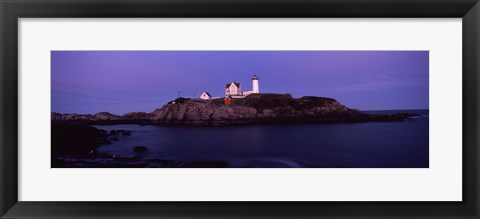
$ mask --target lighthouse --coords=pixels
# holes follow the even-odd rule
[[[255,93],[259,93],[259,79],[255,74],[252,79],[252,92]]]

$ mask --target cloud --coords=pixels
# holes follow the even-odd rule
[[[413,80],[409,79],[391,80],[386,80],[392,78],[388,76],[381,76],[377,79],[368,78],[362,82],[355,84],[345,85],[329,89],[334,92],[353,92],[370,91],[375,90],[382,91],[391,89],[404,88],[422,86],[428,85],[428,80]]]

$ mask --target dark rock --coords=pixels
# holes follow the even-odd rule
[[[182,100],[181,102],[175,101],[175,104],[168,104],[152,112],[152,120],[157,123],[162,124],[206,125],[222,126],[227,125],[261,124],[284,123],[308,123],[361,122],[368,121],[369,117],[357,110],[348,108],[342,105],[332,98],[318,97],[312,97],[308,96],[297,99],[288,94],[253,94],[241,99],[235,99],[235,104],[231,105],[226,105],[221,101],[217,99],[210,101],[206,101],[191,99]]]
[[[131,113],[127,113],[121,116],[122,119],[127,120],[144,120],[149,118],[150,116],[150,114],[149,113],[141,112],[129,112]]]
[[[118,137],[113,137],[109,139],[112,141],[118,141]]]
[[[106,136],[110,133],[107,131],[102,129],[98,130],[104,135],[102,136]]]
[[[118,120],[122,119],[122,118],[116,115],[106,112],[100,112],[93,115],[93,116],[95,120]]]
[[[133,151],[139,153],[147,152],[148,150],[148,148],[144,146],[138,146],[134,147]]]
[[[97,129],[86,124],[76,122],[60,121],[52,121],[51,132],[51,140],[52,158],[59,155],[68,155],[83,156],[87,155],[98,146],[111,143],[112,142],[108,141],[104,131]]]
[[[110,130],[109,133],[111,135],[116,135],[120,133],[121,133],[122,130]]]
[[[107,139],[103,137],[99,137],[101,138],[96,138],[96,141],[101,145],[105,145],[112,144],[112,142]]]

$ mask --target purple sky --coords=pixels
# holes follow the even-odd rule
[[[309,96],[322,96],[334,98],[346,106],[363,110],[408,109],[428,109],[429,104],[429,51],[51,51],[52,112],[69,113],[93,113],[104,111],[119,114],[136,111],[150,112],[177,97],[179,90],[183,97],[199,96],[203,91],[209,91],[213,96],[224,97],[224,88],[226,83],[234,81],[241,82],[243,90],[251,90],[251,79],[254,74],[260,76],[260,93],[292,93],[294,97]]]

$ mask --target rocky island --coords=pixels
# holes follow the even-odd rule
[[[349,108],[343,105],[334,99],[325,97],[306,96],[299,98],[294,98],[289,94],[281,94],[255,93],[240,99],[234,99],[232,103],[226,104],[223,98],[207,100],[183,98],[178,98],[169,102],[163,106],[149,113],[143,112],[133,112],[122,115],[116,115],[106,112],[101,112],[94,114],[68,114],[52,113],[51,117],[52,121],[78,121],[90,124],[143,124],[176,125],[215,126],[261,124],[280,124],[303,123],[347,123],[375,121],[380,122],[402,121],[415,114],[401,113],[390,115],[372,115],[364,113],[356,109]]]
[[[161,159],[142,159],[142,153],[148,153],[148,146],[132,145],[132,151],[137,155],[132,157],[116,157],[110,154],[97,153],[97,149],[102,145],[108,145],[118,140],[120,136],[131,136],[131,130],[113,130],[107,131],[95,128],[90,125],[117,124],[163,125],[204,126],[221,126],[267,124],[333,123],[383,122],[402,121],[416,114],[402,113],[387,115],[373,115],[364,113],[356,109],[348,108],[332,98],[308,96],[294,98],[288,94],[251,94],[243,98],[234,100],[227,105],[223,99],[213,99],[209,100],[180,98],[171,101],[150,113],[142,112],[133,112],[122,115],[116,115],[106,112],[101,112],[94,114],[68,114],[52,113],[52,167],[229,167],[225,161],[201,162],[185,162]]]

